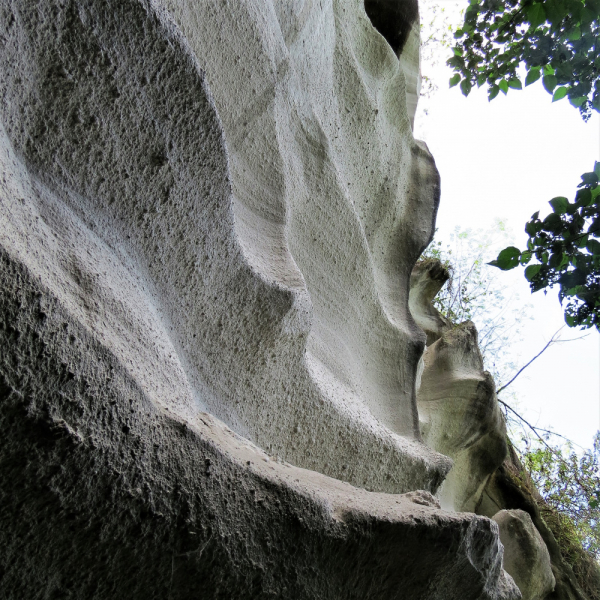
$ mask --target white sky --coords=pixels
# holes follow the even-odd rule
[[[447,240],[454,228],[489,229],[497,218],[502,219],[515,234],[515,245],[524,248],[527,237],[523,230],[525,223],[537,209],[543,215],[550,211],[548,201],[557,195],[573,198],[582,173],[593,169],[594,160],[600,160],[600,119],[596,113],[586,125],[567,99],[554,103],[539,81],[522,91],[510,90],[507,96],[501,94],[489,104],[485,88],[474,90],[466,99],[457,87],[448,90],[448,81],[452,74],[442,57],[437,68],[424,64],[421,70],[438,84],[440,90],[425,102],[429,114],[423,115],[423,105],[418,111],[415,132],[416,137],[427,142],[441,174],[442,190],[437,224],[439,240]],[[552,429],[585,447],[591,447],[593,434],[600,429],[600,336],[596,330],[588,330],[586,339],[553,345],[525,371],[510,388],[517,394],[518,410],[533,424]],[[534,319],[526,325],[523,342],[514,344],[514,351],[522,365],[540,351],[556,330],[564,324],[563,314],[555,293],[531,295],[521,269],[507,274],[489,267],[510,288],[516,290],[523,302],[534,304]],[[581,331],[565,328],[562,337],[566,339],[581,336]],[[456,3],[440,0],[436,4],[451,7]]]

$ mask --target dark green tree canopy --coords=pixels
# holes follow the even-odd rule
[[[453,50],[455,55],[448,62],[456,72],[450,85],[459,85],[466,96],[474,85],[488,85],[489,98],[493,99],[501,91],[506,94],[510,88],[521,89],[523,85],[517,68],[523,64],[527,72],[524,84],[529,85],[541,78],[545,89],[557,100],[567,97],[586,120],[594,109],[600,111],[600,0],[547,0],[540,2],[529,0],[471,0],[465,14],[464,25],[454,34],[458,41]]]
[[[503,250],[495,261],[488,263],[503,270],[509,270],[521,265],[526,265],[525,275],[533,292],[559,285],[559,299],[564,306],[566,323],[570,326],[589,328],[594,326],[600,330],[600,240],[600,187],[600,163],[596,163],[594,171],[584,174],[573,202],[564,197],[557,197],[549,201],[553,211],[541,220],[537,211],[526,225],[525,230],[529,237],[526,250],[522,251],[512,246]]]
[[[525,87],[540,79],[555,102],[566,97],[579,111],[584,120],[588,120],[593,110],[600,111],[600,0],[470,0],[463,26],[456,33],[457,44],[448,63],[456,72],[450,81],[450,86],[459,85],[464,95],[468,95],[474,86],[488,85],[488,99],[493,100],[501,90],[505,94],[511,89],[523,89],[521,65],[526,70]],[[561,196],[549,201],[553,211],[542,219],[537,211],[526,225],[525,230],[529,237],[525,251],[512,246],[503,250],[491,265],[506,271],[522,265],[533,292],[559,285],[559,298],[564,307],[566,323],[571,327],[600,328],[600,240],[600,166],[597,162],[593,171],[584,174],[573,202]]]

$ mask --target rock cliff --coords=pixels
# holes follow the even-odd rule
[[[487,517],[463,512],[490,476],[478,472],[464,499],[441,493],[444,511],[435,496],[452,465],[450,448],[424,444],[416,399],[426,335],[409,311],[409,284],[413,266],[432,235],[440,182],[429,150],[413,138],[411,127],[418,90],[418,9],[413,0],[201,0],[1,0],[0,125],[0,472],[0,597],[16,598],[291,598],[517,599],[520,592],[503,570],[498,525]],[[489,394],[480,400],[493,438],[499,426]],[[465,386],[478,388],[476,364]],[[419,390],[432,389],[425,369]],[[441,362],[447,338],[437,341]]]
[[[563,551],[572,549],[561,548],[542,514],[557,516],[539,494],[512,446],[508,446],[505,422],[496,397],[494,380],[485,370],[477,342],[477,332],[472,322],[452,323],[436,310],[431,302],[450,276],[448,270],[436,259],[425,259],[418,262],[411,275],[409,305],[414,318],[427,335],[427,344],[417,376],[417,400],[423,438],[429,446],[453,459],[453,466],[437,493],[443,507],[455,511],[468,511],[491,518],[499,525],[501,541],[504,547],[503,566],[518,586],[524,600],[595,600],[600,592],[600,571],[592,558],[579,548],[579,577],[563,557]]]

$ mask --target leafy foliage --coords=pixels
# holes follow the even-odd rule
[[[473,87],[487,84],[489,100],[495,98],[501,90],[505,94],[511,89],[519,90],[524,87],[518,72],[521,64],[528,70],[524,83],[528,86],[540,79],[547,92],[553,95],[553,102],[568,97],[572,105],[577,107],[584,119],[589,119],[592,109],[600,110],[600,0],[469,0],[463,26],[454,35],[459,40],[453,49],[454,55],[447,63],[457,72],[450,80],[450,86],[459,85],[464,95],[468,95]]]
[[[520,458],[510,460],[512,467],[506,474],[513,478],[518,487],[526,491],[537,506],[544,521],[558,543],[562,557],[572,568],[578,584],[585,596],[591,600],[600,600],[600,565],[598,547],[600,533],[598,527],[599,510],[597,505],[598,487],[600,449],[598,445],[600,432],[596,436],[593,450],[588,450],[578,456],[569,445],[552,444],[551,431],[533,443],[525,436],[526,447],[524,451],[509,443]]]
[[[600,0],[470,0],[463,26],[454,34],[458,41],[448,62],[457,73],[450,80],[451,86],[460,84],[463,94],[468,95],[474,85],[488,84],[488,96],[490,100],[510,89],[523,89],[519,74],[521,64],[526,67],[525,87],[540,79],[555,101],[568,97],[571,104],[577,108],[586,121],[593,110],[600,111]],[[534,214],[525,229],[529,237],[526,250],[522,251],[513,246],[504,249],[491,264],[503,270],[509,270],[522,265],[533,292],[559,285],[561,305],[566,299],[565,320],[569,326],[587,328],[595,326],[600,330],[600,243],[596,238],[600,237],[600,167],[596,164],[594,171],[584,174],[573,203],[560,196],[550,201],[553,212],[540,221],[538,212]]]
[[[553,211],[541,220],[537,211],[526,225],[525,230],[529,237],[526,250],[522,251],[513,246],[506,248],[500,252],[496,260],[488,263],[503,270],[509,270],[521,265],[526,265],[525,275],[533,292],[560,285],[559,298],[561,303],[565,302],[565,321],[570,327],[578,326],[584,328],[596,327],[600,331],[600,240],[600,187],[600,163],[596,163],[594,171],[584,174],[573,202],[564,197],[558,197],[549,201]]]
[[[509,237],[502,222],[498,222],[495,226],[487,230],[455,229],[447,244],[435,238],[424,253],[422,258],[434,258],[440,260],[450,273],[450,278],[432,303],[439,312],[453,323],[458,324],[465,321],[474,321],[478,331],[478,341],[486,369],[490,371],[497,381],[507,380],[509,374],[516,370],[514,349],[510,346],[519,336],[521,325],[530,315],[531,306],[521,304],[517,295],[508,296],[506,286],[493,276],[493,271],[485,266],[496,248],[506,242]]]
[[[548,506],[569,518],[573,525],[573,529],[571,533],[584,548],[600,561],[600,431],[596,436],[593,449],[584,451],[580,456],[574,452],[571,445],[553,447],[545,442],[531,445],[523,456],[523,463],[529,474]]]
[[[420,60],[421,72],[420,106],[427,115],[428,109],[423,107],[423,102],[432,97],[439,90],[438,85],[431,73],[440,63],[445,55],[454,43],[454,33],[457,27],[456,17],[460,14],[457,1],[456,6],[443,6],[436,2],[429,2],[425,1],[420,2],[419,9],[421,20],[420,28],[421,32]]]

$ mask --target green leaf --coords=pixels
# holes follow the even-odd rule
[[[531,69],[530,69],[526,77],[525,82],[525,86],[529,86],[530,85],[536,81],[541,77],[541,70],[539,67],[535,67]]]
[[[576,326],[576,318],[566,313],[565,314],[565,320],[566,324],[570,327],[572,327]]]
[[[564,254],[561,249],[560,251],[556,252],[552,254],[549,260],[549,266],[553,268],[560,268],[560,266],[563,262]]]
[[[498,84],[499,89],[506,95],[508,90],[508,82],[505,80],[501,80]]]
[[[568,32],[566,38],[570,41],[576,41],[580,39],[581,39],[581,31],[579,27],[574,27]]]
[[[521,252],[518,248],[512,246],[507,248],[506,248],[500,252],[496,260],[489,263],[491,266],[495,266],[503,270],[509,270],[518,266]]]
[[[455,56],[463,56],[463,52],[461,48],[457,47],[453,47],[452,50]]]
[[[544,87],[548,93],[552,93],[557,84],[557,78],[553,75],[545,75],[542,80],[542,81]]]
[[[455,86],[460,82],[461,78],[460,74],[456,74],[449,80],[450,88]]]
[[[529,263],[533,255],[531,251],[523,251],[520,258],[520,263],[521,265],[525,265]]]
[[[592,239],[586,243],[586,248],[591,254],[596,256],[600,255],[600,243],[598,240]]]
[[[489,88],[488,97],[488,101],[490,101],[494,99],[498,94],[500,90],[499,86],[497,85],[493,85]]]
[[[560,100],[566,96],[569,89],[563,86],[564,87],[560,87],[555,90],[553,95],[552,102],[554,102]]]
[[[460,84],[460,88],[464,96],[468,96],[469,92],[471,91],[472,85],[470,81],[466,79],[463,79]]]
[[[569,102],[575,107],[579,107],[583,105],[587,100],[587,96],[580,96],[582,97],[570,98],[569,97]]]
[[[588,206],[592,203],[593,199],[591,191],[589,188],[581,188],[576,194],[576,205],[579,207],[584,207]]]
[[[481,87],[485,82],[487,78],[488,77],[484,74],[480,74],[477,79],[477,83],[478,87]]]
[[[540,3],[534,3],[526,8],[526,15],[532,29],[534,29],[545,22],[546,18],[546,14],[543,5]]]
[[[543,221],[543,230],[553,233],[559,233],[562,228],[563,230],[563,223],[558,214],[554,213],[550,213]]]
[[[565,197],[556,197],[549,201],[549,204],[552,206],[553,212],[559,215],[564,214],[567,210],[569,203],[568,199]]]
[[[576,270],[565,273],[559,278],[559,282],[564,289],[569,290],[577,286],[585,284],[586,280],[586,276],[585,273],[578,269],[574,269]]]
[[[582,182],[582,184],[587,185],[592,185],[597,184],[599,180],[597,175],[595,171],[591,172],[585,173],[581,176]]]
[[[528,281],[532,281],[542,268],[542,265],[538,264],[533,264],[535,265],[530,265],[526,268],[524,273],[526,278]]]
[[[555,73],[555,71],[553,67],[549,64],[548,64],[543,67],[544,76],[545,75],[554,75]]]
[[[514,77],[510,79],[509,78],[508,85],[509,87],[515,89],[521,90],[523,86],[521,82],[518,78]]]

